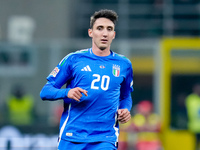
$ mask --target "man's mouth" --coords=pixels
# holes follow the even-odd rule
[[[106,39],[101,39],[102,44],[103,43],[107,43],[109,41]]]

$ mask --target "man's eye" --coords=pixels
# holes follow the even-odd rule
[[[108,28],[108,31],[112,31],[112,28]]]
[[[97,30],[102,30],[102,27],[98,27]]]

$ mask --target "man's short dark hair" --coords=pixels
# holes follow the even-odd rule
[[[102,10],[97,11],[91,16],[90,21],[90,28],[93,28],[93,26],[95,22],[98,18],[106,18],[112,21],[114,24],[115,25],[118,19],[118,16],[116,12],[112,10],[104,9],[100,9]]]

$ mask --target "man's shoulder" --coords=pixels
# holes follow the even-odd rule
[[[81,56],[86,54],[89,50],[87,49],[80,49],[82,50],[78,50],[74,52],[72,52],[68,54],[60,61],[59,65],[63,65],[66,61],[67,60],[71,59],[69,60],[75,60]]]
[[[125,56],[121,54],[114,52],[113,52],[116,59],[120,59],[119,60],[129,64],[131,64],[131,61]]]
[[[88,52],[90,50],[88,49],[80,49],[82,50],[78,50],[73,53],[75,54],[84,54]]]
[[[90,50],[88,49],[80,49],[82,50],[78,50],[67,55],[68,56],[73,57],[76,56],[74,57],[84,55]]]

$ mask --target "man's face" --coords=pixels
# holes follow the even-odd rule
[[[98,18],[95,22],[92,29],[89,29],[88,32],[89,35],[92,39],[93,44],[101,50],[103,50],[109,47],[110,47],[112,40],[115,38],[114,23],[110,20],[106,18]]]

